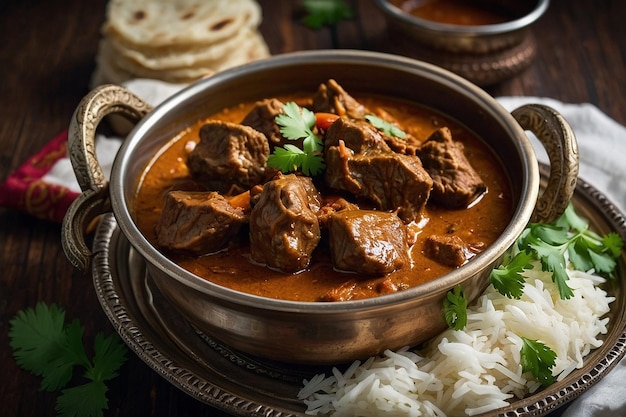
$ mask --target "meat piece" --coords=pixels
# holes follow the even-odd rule
[[[330,126],[326,133],[324,140],[324,144],[325,150],[329,148],[338,146],[340,141],[354,153],[386,152],[391,153],[392,151],[386,143],[384,135],[377,129],[368,122],[364,120],[352,120],[344,118],[339,118]]]
[[[224,197],[216,192],[205,192],[171,191],[166,196],[161,216],[156,226],[157,242],[159,246],[176,251],[184,251],[199,255],[217,252],[225,248],[232,237],[236,235],[247,221],[247,217],[242,208],[233,208]]]
[[[395,152],[410,155],[415,155],[417,148],[420,144],[420,141],[409,132],[402,129],[406,135],[403,139],[395,136],[384,135],[384,139],[388,146]],[[374,115],[391,124],[401,127],[397,120],[387,111],[381,107],[377,107],[372,110]]]
[[[320,197],[310,178],[290,174],[281,176],[265,184],[259,197],[250,214],[250,247],[252,259],[258,262],[285,272],[297,272],[303,270],[309,265],[312,254],[320,239],[320,229],[316,213],[320,207]]]
[[[340,116],[346,116],[353,119],[363,119],[368,112],[366,108],[351,96],[333,79],[329,79],[325,84],[321,84],[313,98],[312,110],[315,112],[323,112],[336,114]]]
[[[355,292],[357,285],[356,280],[349,280],[334,288],[330,290],[319,298],[319,301],[329,302],[348,301],[354,298]]]
[[[398,154],[390,150],[384,141],[383,135],[366,122],[346,120],[341,119],[332,124],[326,134],[324,156],[326,164],[325,180],[330,188],[349,192],[356,196],[368,199],[380,210],[396,210],[401,219],[408,223],[419,219],[428,199],[432,185],[432,180],[421,164],[419,158],[413,155]]]
[[[385,141],[392,151],[403,154],[410,155],[416,155],[416,153],[418,146],[414,144],[415,140],[409,137],[405,138],[400,138],[392,136],[385,136]],[[410,138],[410,142],[408,139]]]
[[[398,216],[407,223],[419,220],[428,199],[433,182],[421,165],[418,157],[398,154],[387,154],[359,155],[337,163],[338,152],[330,152],[327,161],[327,167],[332,165],[345,167],[347,175],[343,177],[344,189],[350,191],[357,197],[364,197],[374,204],[379,210],[397,211]]]
[[[404,224],[396,214],[371,210],[344,210],[331,215],[328,227],[329,245],[334,267],[340,270],[350,271],[365,275],[381,275],[392,272],[409,264],[407,239]]]
[[[337,197],[330,200],[325,201],[317,214],[320,226],[323,228],[327,227],[330,217],[335,213],[344,210],[354,210],[359,209],[357,205],[352,203],[341,197]]]
[[[280,127],[276,124],[275,119],[276,116],[282,113],[283,103],[279,100],[275,98],[258,101],[250,112],[246,115],[241,124],[251,127],[262,133],[267,137],[271,144],[275,145],[283,142],[283,137],[280,131]]]
[[[264,181],[267,159],[269,155],[269,146],[266,136],[262,133],[250,127],[234,123],[215,121],[210,121],[201,127],[199,134],[201,140],[188,156],[187,164],[192,175],[197,179],[206,183],[209,189],[229,194],[239,193],[248,189],[255,185]]]
[[[456,235],[431,235],[426,238],[424,245],[424,252],[426,256],[444,265],[455,267],[461,266],[471,258],[474,254],[462,239]]]
[[[487,187],[465,156],[464,147],[461,142],[453,141],[451,133],[447,127],[443,127],[434,132],[421,146],[417,153],[421,160],[423,165],[433,180],[433,188],[431,194],[432,201],[446,208],[453,209],[465,208],[486,191]]]
[[[367,297],[364,291],[359,289],[357,279],[351,279],[330,290],[321,296],[317,301],[329,302],[348,301],[354,299],[361,299]],[[389,277],[378,279],[372,286],[378,295],[382,295],[394,293],[407,288],[406,284],[399,286],[393,283]]]
[[[382,280],[376,283],[375,287],[377,292],[382,295],[387,294],[394,293],[404,289],[408,288],[408,284],[397,285],[391,281],[391,280],[388,276]]]

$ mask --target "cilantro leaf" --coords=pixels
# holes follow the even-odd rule
[[[315,123],[315,117],[314,113],[307,109],[299,106],[294,102],[288,102],[282,106],[283,112],[275,117],[275,121],[280,127],[280,133],[288,139],[295,140],[303,138],[307,138],[314,135],[311,129]]]
[[[523,344],[520,351],[521,355],[520,358],[523,372],[529,372],[545,387],[551,385],[555,380],[551,370],[554,366],[556,361],[556,353],[550,348],[544,344],[538,341],[522,337]]]
[[[577,214],[574,209],[573,205],[569,204],[563,214],[560,218],[556,220],[557,225],[575,230],[575,231],[582,232],[588,229],[588,222]]]
[[[316,120],[315,114],[308,109],[300,107],[294,102],[289,102],[283,105],[283,112],[275,117],[275,121],[280,128],[281,134],[286,138],[290,140],[298,140],[302,139],[302,150],[293,144],[286,144],[282,147],[275,147],[272,153],[268,158],[267,165],[280,170],[285,173],[297,171],[299,168],[305,175],[314,176],[322,172],[325,167],[322,155],[323,147],[322,139],[317,136],[313,131]]]
[[[299,165],[301,166],[304,154],[302,150],[293,145],[287,144],[283,147],[276,147],[273,152],[268,158],[267,165],[278,169],[283,172],[289,172],[296,171]]]
[[[10,344],[17,364],[24,369],[42,378],[42,389],[53,391],[63,390],[57,401],[56,407],[58,415],[76,417],[102,416],[102,409],[108,408],[108,401],[106,397],[107,388],[104,382],[116,376],[121,366],[126,360],[126,348],[116,333],[106,338],[100,333],[95,337],[93,365],[87,356],[83,342],[83,327],[77,319],[66,325],[64,310],[53,304],[49,306],[39,302],[34,309],[30,308],[21,311],[10,321],[11,327],[9,332]],[[89,380],[86,384],[64,389],[72,377],[76,366],[81,366],[85,370],[83,376]]]
[[[118,370],[127,358],[127,348],[116,334],[112,334],[106,337],[101,333],[97,333],[94,343],[94,349],[93,368],[89,369],[86,376],[90,379],[96,381],[104,381],[112,379],[118,375]]]
[[[325,167],[325,163],[320,155],[314,154],[316,155],[307,155],[307,157],[303,159],[301,165],[303,173],[308,176],[314,176],[321,172]]]
[[[324,26],[331,26],[336,24],[345,19],[349,19],[353,17],[353,10],[348,6],[344,0],[303,0],[302,5],[306,13],[303,22],[306,26],[316,30],[321,28]]]
[[[623,248],[623,242],[619,234],[615,232],[610,232],[602,238],[602,245],[606,248],[606,252],[610,253],[613,259],[617,259],[620,255]]]
[[[396,137],[402,139],[406,139],[406,133],[401,129],[397,126],[378,117],[374,115],[366,115],[365,117],[368,122],[388,136]]]
[[[504,263],[490,272],[489,278],[490,282],[498,292],[510,298],[520,299],[523,293],[524,279],[521,273],[524,269],[531,269],[533,265],[529,263],[532,259],[530,252],[524,251],[520,251],[506,264]]]
[[[567,228],[558,229],[550,225],[530,224],[530,232],[526,236],[525,243],[525,249],[533,251],[541,262],[542,270],[552,273],[552,279],[557,285],[561,299],[568,299],[573,296],[573,292],[567,284],[568,276],[566,272],[566,263],[564,254],[567,249]],[[554,240],[551,238],[556,238],[559,229],[562,233],[562,240]]]
[[[103,381],[91,381],[91,382],[71,388],[65,388],[57,399],[56,407],[57,415],[63,417],[103,417],[102,409],[108,409],[108,401],[106,395],[108,389],[106,385]]]
[[[567,284],[568,276],[566,271],[567,265],[565,254],[567,253],[569,261],[575,269],[585,271],[593,269],[598,273],[613,278],[616,265],[616,258],[620,256],[624,244],[618,233],[612,232],[603,237],[590,230],[587,222],[577,215],[571,203],[561,217],[552,223],[548,224],[531,223],[519,239],[518,246],[521,250],[529,250],[541,262],[542,270],[551,272],[553,281],[557,284],[561,299],[568,299],[574,294]]]
[[[64,386],[71,379],[74,365],[88,363],[81,341],[83,329],[76,321],[66,328],[64,323],[65,317],[65,312],[54,304],[49,307],[42,303],[38,303],[35,309],[29,308],[18,313],[15,318],[11,320],[11,328],[9,334],[11,347],[17,364],[24,369],[42,378],[41,389],[51,391],[55,391]],[[80,349],[76,348],[78,343]]]
[[[444,301],[444,318],[449,327],[455,330],[461,330],[467,325],[467,300],[463,291],[459,285],[456,285],[453,289],[448,292]]]

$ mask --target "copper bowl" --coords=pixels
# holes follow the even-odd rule
[[[493,84],[515,75],[529,66],[536,54],[536,43],[531,30],[532,25],[543,16],[549,6],[549,0],[480,0],[470,3],[489,9],[501,10],[512,16],[510,20],[495,24],[465,25],[438,22],[419,17],[401,9],[388,0],[375,0],[376,4],[384,14],[390,28],[405,35],[416,43],[413,47],[415,57],[431,62],[450,70],[481,86]]]
[[[78,267],[88,270],[92,254],[85,242],[85,228],[100,213],[112,211],[124,236],[144,259],[150,276],[158,288],[181,313],[200,330],[230,347],[258,357],[286,362],[314,364],[340,363],[381,353],[386,349],[419,344],[445,329],[442,304],[447,291],[460,284],[470,301],[481,294],[488,284],[488,273],[520,234],[530,220],[549,220],[559,215],[568,203],[575,187],[578,169],[577,148],[573,134],[565,121],[552,109],[537,105],[522,106],[511,114],[481,89],[450,72],[426,63],[391,55],[369,52],[336,50],[302,52],[277,56],[220,73],[191,85],[153,109],[124,88],[110,85],[97,88],[84,98],[72,118],[68,145],[73,166],[83,192],[68,211],[63,224],[63,242],[67,257]],[[130,209],[136,190],[138,178],[153,155],[179,131],[202,117],[233,104],[294,91],[313,91],[327,78],[335,78],[349,91],[386,95],[418,102],[452,116],[484,139],[505,163],[516,203],[512,220],[498,239],[482,253],[460,268],[428,283],[396,293],[364,300],[328,303],[285,301],[254,296],[221,287],[194,275],[176,265],[150,244],[137,227]],[[118,151],[109,181],[104,176],[95,155],[94,131],[103,117],[113,111],[139,121]],[[544,143],[551,158],[551,173],[547,187],[538,200],[540,179],[537,159],[524,129],[532,130]]]

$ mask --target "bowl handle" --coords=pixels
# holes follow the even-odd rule
[[[550,107],[539,104],[530,104],[521,106],[513,111],[512,115],[524,129],[533,132],[543,145],[547,153],[550,163],[550,172],[547,184],[537,201],[531,220],[533,222],[550,222],[556,219],[564,212],[572,197],[576,187],[579,169],[579,158],[578,145],[573,131],[565,119],[555,110]]]
[[[62,241],[63,249],[67,257],[74,266],[84,271],[90,267],[92,254],[86,243],[85,238],[90,226],[98,216],[111,210],[108,188],[108,181],[97,158],[95,143],[96,128],[105,116],[112,113],[120,114],[132,122],[137,122],[152,109],[150,105],[123,87],[114,85],[104,85],[96,88],[82,99],[75,111],[70,122],[68,136],[68,152],[73,169],[82,192],[70,206],[63,220],[62,231]]]

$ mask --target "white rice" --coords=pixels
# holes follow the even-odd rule
[[[373,357],[362,363],[357,360],[343,373],[334,367],[331,376],[317,375],[305,383],[298,396],[305,401],[308,415],[357,416],[436,416],[470,416],[498,409],[539,389],[541,385],[530,375],[522,372],[520,361],[521,337],[539,340],[551,348],[557,355],[553,375],[560,379],[582,366],[585,355],[602,344],[598,337],[607,332],[608,317],[603,318],[614,298],[597,286],[605,280],[591,272],[568,270],[569,282],[575,296],[562,301],[549,273],[542,271],[537,261],[534,269],[525,271],[526,282],[523,295],[518,301],[499,294],[491,285],[468,310],[467,326],[462,331],[446,330],[420,351],[412,351],[406,348],[394,352],[387,350],[382,357]]]

